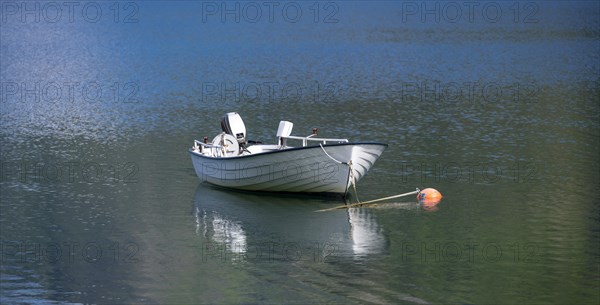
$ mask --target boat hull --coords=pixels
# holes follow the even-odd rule
[[[383,152],[388,145],[379,143],[340,143],[320,146],[311,146],[285,149],[255,154],[223,158],[209,157],[190,150],[191,157],[197,176],[203,181],[219,186],[244,190],[278,192],[327,193],[332,193],[345,195],[351,185],[351,180],[358,182],[368,171]]]

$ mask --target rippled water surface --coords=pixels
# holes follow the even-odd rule
[[[600,8],[597,2],[475,2],[472,13],[462,3],[430,2],[74,2],[70,16],[67,3],[33,2],[3,2],[0,32],[0,157],[0,303],[15,303],[258,303],[555,304],[599,304],[600,300],[599,116],[600,112]],[[306,135],[316,126],[322,136],[388,143],[389,147],[357,188],[359,199],[366,200],[412,191],[416,187],[435,187],[445,195],[437,206],[420,205],[410,196],[370,207],[319,213],[313,211],[345,203],[337,198],[235,192],[209,186],[196,178],[187,150],[193,140],[219,133],[219,119],[228,111],[237,111],[244,118],[250,139],[273,142],[279,120],[293,121],[295,135]],[[22,13],[23,5],[37,13]]]

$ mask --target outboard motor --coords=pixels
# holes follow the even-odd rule
[[[231,112],[226,114],[223,118],[221,122],[221,127],[224,132],[233,136],[236,138],[240,146],[243,147],[246,143],[246,129],[242,119],[240,115],[236,112]]]

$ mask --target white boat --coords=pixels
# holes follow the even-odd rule
[[[194,146],[189,150],[196,174],[202,180],[215,185],[231,188],[254,191],[315,193],[330,193],[346,195],[350,187],[364,177],[388,145],[382,143],[362,142],[351,143],[346,139],[317,138],[317,130],[313,128],[313,133],[307,137],[291,136],[293,122],[281,121],[276,134],[278,139],[278,144],[263,144],[259,142],[246,141],[246,128],[239,114],[232,112],[226,114],[221,122],[223,132],[214,137],[211,143],[205,136],[204,141],[194,140]],[[288,142],[298,142],[297,146],[289,146]]]

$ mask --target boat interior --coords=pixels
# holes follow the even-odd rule
[[[298,147],[314,146],[323,145],[330,143],[347,143],[348,139],[324,138],[317,138],[318,128],[313,128],[312,133],[306,137],[294,136],[290,136],[293,128],[293,123],[288,121],[280,121],[276,136],[278,140],[277,144],[264,144],[260,142],[246,140],[246,127],[240,115],[235,112],[230,112],[225,114],[221,121],[221,126],[222,132],[216,135],[210,143],[207,136],[203,141],[194,140],[193,151],[204,156],[221,158],[256,154]],[[298,143],[298,146],[288,146],[288,139]]]

